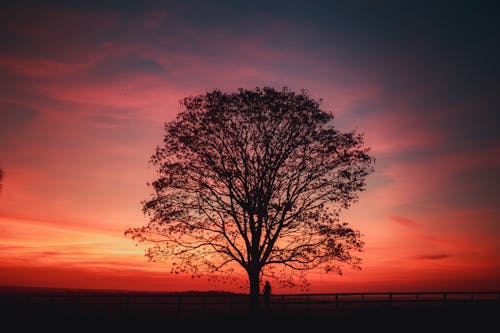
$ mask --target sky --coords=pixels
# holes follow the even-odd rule
[[[374,173],[369,176],[367,189],[341,218],[362,233],[366,243],[360,272],[346,268],[342,276],[310,272],[310,292],[500,290],[500,43],[500,12],[498,2],[488,1],[247,1],[152,1],[138,2],[116,1],[6,1],[0,13],[0,168],[5,171],[0,194],[0,285],[81,288],[177,291],[189,290],[219,290],[240,291],[242,287],[171,274],[164,263],[148,263],[142,247],[123,235],[126,228],[145,225],[148,220],[141,210],[141,201],[147,199],[151,192],[146,183],[154,179],[155,169],[147,163],[163,135],[163,125],[182,111],[180,99],[216,89],[229,92],[240,88],[271,87],[308,90],[313,98],[323,99],[323,108],[334,113],[338,129],[361,131],[376,160]],[[285,289],[274,292],[295,292]]]

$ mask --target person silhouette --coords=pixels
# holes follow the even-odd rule
[[[263,288],[264,304],[267,309],[269,306],[271,293],[272,291],[271,286],[269,282],[270,281],[266,281],[264,286]]]

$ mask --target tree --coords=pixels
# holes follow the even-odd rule
[[[151,158],[151,163],[158,169],[158,178],[150,184],[154,190],[152,197],[143,202],[143,209],[150,217],[150,222],[145,226],[127,229],[124,233],[140,243],[152,244],[145,253],[150,260],[165,259],[172,261],[173,272],[190,272],[196,274],[234,271],[235,267],[243,268],[248,276],[252,305],[258,305],[261,273],[275,274],[275,267],[279,266],[296,271],[305,271],[316,268],[342,273],[341,264],[348,264],[359,269],[360,259],[350,253],[363,250],[360,232],[339,221],[339,210],[348,208],[358,197],[359,192],[365,189],[365,178],[372,170],[373,158],[368,154],[369,149],[364,147],[363,136],[354,132],[341,132],[334,127],[332,114],[320,108],[321,101],[316,101],[305,91],[296,93],[286,88],[281,90],[265,87],[252,90],[241,89],[233,93],[224,93],[217,90],[202,95],[183,98],[184,109],[174,121],[166,123],[164,141]]]

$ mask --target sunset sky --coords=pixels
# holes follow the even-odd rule
[[[5,171],[0,194],[0,285],[157,290],[240,290],[238,286],[209,283],[205,280],[169,275],[165,264],[147,262],[143,248],[122,234],[127,228],[144,225],[148,221],[141,211],[141,202],[151,194],[146,183],[154,179],[155,169],[147,164],[156,146],[162,143],[163,125],[182,111],[179,99],[217,89],[229,92],[236,89],[269,86],[308,90],[314,98],[323,98],[323,108],[335,113],[338,129],[362,131],[376,159],[375,172],[369,176],[367,190],[350,210],[340,216],[361,232],[366,243],[361,271],[346,269],[343,276],[310,273],[310,292],[446,290],[500,290],[500,12],[497,1],[470,1],[359,2],[343,1],[146,1],[147,5],[121,1],[46,1],[44,5],[22,1],[6,1],[0,12],[0,168]]]

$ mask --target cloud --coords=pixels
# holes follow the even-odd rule
[[[416,256],[417,259],[432,260],[441,260],[446,259],[451,257],[451,255],[443,253],[441,254],[432,254],[422,255]]]
[[[416,222],[407,218],[396,216],[390,216],[391,220],[401,225],[408,227],[416,227],[420,225]]]

